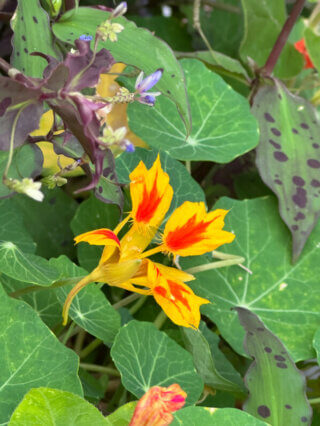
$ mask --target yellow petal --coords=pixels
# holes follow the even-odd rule
[[[45,136],[48,134],[52,127],[54,122],[54,115],[52,110],[48,111],[42,115],[39,123],[39,127],[38,129],[29,134],[34,137],[41,136]]]
[[[208,213],[207,214],[204,202],[195,203],[187,201],[175,210],[166,224],[163,236],[163,250],[174,254],[183,256],[198,255],[214,250],[223,244],[232,242],[235,237],[233,233],[222,230],[224,223],[224,218],[228,211],[222,209],[218,209]]]
[[[162,170],[159,154],[152,167],[148,171],[143,162],[140,162],[138,166],[134,169],[130,175],[130,191],[132,202],[132,217],[135,223],[141,226],[142,229],[158,228],[163,220],[170,206],[173,194],[173,190],[169,182],[169,175]]]
[[[190,287],[178,280],[173,280],[163,274],[153,262],[149,261],[148,276],[152,290],[153,295],[156,301],[161,307],[168,317],[177,325],[196,329],[199,327],[200,319],[200,305],[210,303],[207,299],[202,298],[194,294]]]
[[[91,231],[79,235],[74,238],[76,245],[80,242],[87,242],[92,245],[104,245],[120,247],[120,242],[116,234],[111,230],[104,228],[103,228]]]

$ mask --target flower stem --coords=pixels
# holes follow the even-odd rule
[[[73,322],[72,322],[66,333],[63,335],[61,340],[64,345],[66,345],[67,342],[72,335],[73,332],[76,326],[77,325]]]
[[[81,328],[76,338],[76,340],[74,346],[74,351],[79,355],[82,349],[83,343],[86,335],[86,331],[82,329]]]
[[[115,369],[111,367],[107,367],[91,364],[84,363],[80,363],[80,367],[88,371],[92,371],[97,372],[104,374],[111,375],[117,377],[121,377],[120,373]]]
[[[313,405],[318,404],[320,404],[320,399],[319,397],[317,398],[310,399],[308,400],[309,404]]]
[[[146,301],[147,300],[148,296],[141,296],[137,301],[129,310],[130,314],[132,315],[136,313],[143,305]]]
[[[294,5],[289,16],[286,21],[280,33],[264,66],[261,73],[265,77],[270,77],[274,68],[283,49],[286,43],[290,33],[304,6],[306,0],[296,0]]]
[[[140,294],[134,293],[132,294],[131,294],[125,298],[116,303],[111,306],[116,310],[122,307],[126,306],[140,297]]]
[[[89,344],[80,352],[80,358],[83,359],[85,358],[91,353],[99,346],[103,343],[102,340],[96,338]]]
[[[234,257],[234,258],[223,260],[201,265],[191,268],[187,269],[185,272],[192,274],[209,270],[228,266],[236,265],[240,264],[246,260],[242,257]]]
[[[167,318],[166,314],[162,311],[160,311],[160,312],[154,321],[155,322],[153,322],[157,329],[158,327],[159,331],[163,325],[167,319]]]
[[[80,290],[90,283],[95,281],[95,280],[91,273],[78,282],[74,288],[70,291],[66,299],[64,304],[62,313],[63,319],[63,325],[67,324],[68,317],[68,313],[72,302],[74,298]]]

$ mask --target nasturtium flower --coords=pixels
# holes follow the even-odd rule
[[[314,68],[314,65],[311,60],[308,52],[306,47],[304,38],[302,38],[294,44],[295,49],[300,53],[303,55],[305,63],[304,65],[304,69],[310,69]]]
[[[140,399],[137,404],[129,426],[167,426],[173,421],[173,417],[172,413],[180,409],[184,406],[187,395],[178,384],[173,384],[168,387],[153,386]]]
[[[95,245],[103,245],[104,249],[98,265],[90,274],[82,279],[72,290],[67,297],[63,311],[64,325],[67,320],[69,308],[74,297],[84,286],[91,282],[100,282],[145,295],[152,295],[169,318],[177,325],[194,328],[198,328],[200,320],[200,306],[210,302],[196,295],[185,283],[195,278],[176,268],[170,267],[151,261],[148,257],[155,253],[162,253],[182,256],[199,255],[215,249],[223,244],[233,242],[234,234],[223,230],[225,216],[228,211],[220,209],[207,213],[204,203],[185,202],[173,212],[167,222],[159,245],[149,250],[145,251],[155,236],[169,209],[173,195],[173,190],[169,182],[169,176],[161,167],[159,155],[149,170],[142,160],[130,175],[130,193],[132,201],[132,210],[122,222],[113,230],[103,228],[83,233],[75,238],[76,243],[85,242]],[[131,228],[119,239],[118,234],[130,220]]]

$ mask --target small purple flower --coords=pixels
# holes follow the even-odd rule
[[[126,143],[126,150],[125,148],[126,152],[127,152],[131,153],[135,151],[135,147],[131,142],[127,140]]]
[[[156,95],[150,94],[142,94],[138,100],[139,102],[150,106],[154,106],[156,98]]]
[[[143,79],[143,72],[140,73],[136,81],[135,87],[136,91],[140,94],[142,94],[150,89],[155,85],[156,85],[162,76],[163,72],[163,69],[159,69],[155,71],[155,72]]]
[[[92,41],[93,39],[94,38],[90,35],[89,35],[84,34],[80,36],[79,39],[79,40],[86,41]]]

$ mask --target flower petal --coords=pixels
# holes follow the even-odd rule
[[[155,235],[157,230],[164,218],[170,206],[173,194],[173,190],[169,182],[169,175],[162,170],[159,155],[158,156],[152,167],[148,170],[142,160],[130,175],[130,190],[132,201],[132,211],[130,215],[133,220],[133,226],[121,240],[123,258],[128,258],[139,255],[148,246]]]
[[[178,384],[173,384],[166,388],[164,387],[154,386],[147,391],[138,402],[129,426],[167,426],[173,421],[173,417],[171,413],[178,410],[184,406],[187,395]]]
[[[224,218],[228,211],[220,209],[207,213],[204,202],[194,203],[187,201],[175,210],[169,219],[165,227],[163,238],[163,250],[181,256],[200,255],[213,250],[223,244],[232,242],[235,237],[233,233],[227,232],[222,230],[224,223]]]
[[[120,242],[117,236],[114,232],[110,230],[105,228],[95,230],[91,231],[81,234],[74,238],[76,245],[80,242],[87,242],[92,245],[96,245],[113,246],[120,247]]]
[[[150,261],[149,260],[148,274],[149,284],[152,288],[153,295],[156,301],[161,307],[168,317],[177,325],[196,329],[199,327],[200,319],[200,305],[210,303],[208,300],[195,295],[191,289],[185,284],[182,281],[170,279],[171,275],[163,275],[164,270],[159,270],[158,265]]]

